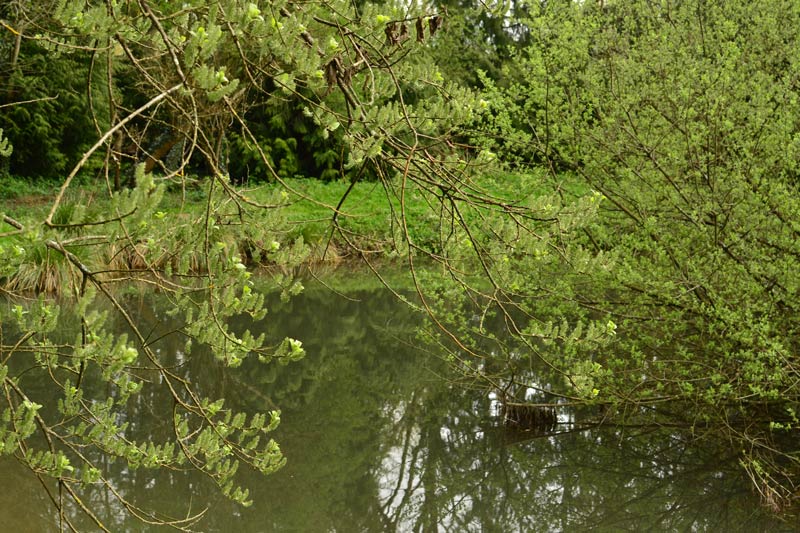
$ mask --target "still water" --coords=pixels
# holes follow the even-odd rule
[[[205,394],[226,397],[226,406],[251,411],[281,408],[283,421],[274,434],[288,460],[285,467],[268,478],[241,471],[255,504],[244,509],[227,501],[201,476],[184,472],[131,471],[121,462],[109,464],[117,491],[137,504],[178,518],[209,508],[193,530],[225,532],[331,532],[435,531],[456,532],[638,531],[795,531],[798,524],[779,522],[765,515],[730,451],[711,442],[692,442],[688,436],[662,429],[609,427],[589,430],[560,424],[554,436],[512,435],[502,429],[486,394],[456,385],[435,350],[421,346],[414,333],[421,319],[383,289],[351,289],[341,295],[311,284],[303,294],[285,303],[275,300],[260,328],[275,340],[287,335],[302,340],[308,354],[304,360],[289,365],[246,363],[239,369],[224,372],[197,348],[184,355],[184,340],[168,336],[157,344],[162,354],[185,366],[187,375]],[[36,479],[8,458],[0,463],[0,532],[57,531],[57,516]],[[166,438],[170,430],[159,410],[166,397],[138,397],[126,415],[133,434]],[[130,519],[118,503],[104,491],[86,491],[84,501],[98,511],[111,531],[151,531],[155,528]],[[154,339],[173,325],[152,294],[126,297],[128,309],[151,324]],[[49,393],[43,384],[38,396],[44,401]]]

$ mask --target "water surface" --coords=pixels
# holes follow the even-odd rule
[[[229,407],[251,411],[281,408],[283,421],[274,434],[289,462],[271,477],[241,472],[255,502],[244,509],[229,502],[201,475],[182,472],[131,471],[121,461],[108,465],[118,492],[140,505],[173,516],[185,516],[209,507],[195,531],[242,532],[474,531],[478,532],[611,531],[794,531],[797,524],[778,522],[764,514],[730,451],[712,442],[693,442],[689,436],[668,429],[610,427],[588,430],[561,424],[556,435],[511,434],[501,427],[485,394],[457,384],[433,348],[421,346],[414,333],[421,319],[385,290],[350,290],[344,296],[311,284],[305,293],[284,304],[276,299],[258,329],[277,340],[286,335],[302,340],[309,355],[302,361],[286,365],[246,362],[241,368],[225,372],[197,347],[186,355],[183,338],[167,337],[157,345],[163,357],[185,365],[187,376],[206,394],[224,396]],[[0,531],[56,531],[57,518],[37,480],[11,459],[0,461]],[[170,430],[164,407],[169,398],[152,393],[133,401],[125,418],[135,436],[166,439]],[[105,491],[87,490],[86,503],[97,509],[111,531],[141,531],[154,529],[132,520]],[[152,325],[153,338],[175,326],[153,294],[125,298],[130,310]],[[43,404],[49,393],[45,384],[28,383]]]

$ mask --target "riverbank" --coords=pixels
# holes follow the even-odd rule
[[[45,223],[57,194],[40,185],[27,190],[23,183],[10,189],[16,192],[3,200],[2,215],[8,217],[0,228],[0,258],[6,263],[0,274],[0,285],[5,291],[59,293],[81,281],[77,261],[110,280],[149,271],[185,275],[205,272],[209,248],[217,248],[229,259],[248,268],[267,267],[289,272],[303,265],[335,264],[364,259],[403,264],[410,256],[438,255],[463,222],[477,221],[496,206],[470,204],[468,194],[474,190],[507,204],[520,203],[542,193],[544,178],[521,175],[484,176],[479,183],[466,183],[449,199],[444,192],[399,183],[323,181],[311,179],[292,179],[277,183],[253,186],[209,185],[209,181],[196,181],[187,187],[161,182],[156,178],[147,190],[127,190],[111,195],[102,187],[81,187],[67,192],[52,215],[50,227]],[[454,213],[452,206],[458,201],[469,207]]]

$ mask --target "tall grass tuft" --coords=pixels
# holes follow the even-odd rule
[[[26,258],[20,265],[18,269],[7,281],[4,288],[11,292],[28,292],[58,294],[66,290],[71,290],[80,283],[80,274],[61,253],[50,249],[43,242],[35,244],[28,249]]]

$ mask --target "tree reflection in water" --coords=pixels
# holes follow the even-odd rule
[[[326,290],[311,289],[289,302],[274,301],[261,329],[276,341],[287,335],[303,340],[309,356],[287,366],[249,362],[237,371],[223,373],[208,355],[196,348],[184,355],[184,340],[172,335],[157,342],[161,355],[182,366],[187,376],[207,393],[226,396],[226,406],[249,410],[282,409],[282,423],[275,435],[289,462],[280,472],[266,478],[241,472],[255,502],[252,508],[242,509],[222,498],[202,477],[182,472],[132,471],[120,463],[114,464],[116,489],[138,503],[177,517],[210,505],[197,531],[482,531],[721,531],[796,530],[797,523],[781,523],[764,515],[735,461],[712,442],[692,442],[690,436],[662,428],[605,428],[581,431],[571,424],[559,424],[556,435],[514,434],[503,428],[490,398],[448,380],[446,364],[417,343],[415,328],[421,319],[385,291],[355,290],[345,299]],[[5,462],[0,474],[20,488],[0,509],[0,526],[29,511],[41,517],[34,530],[46,532],[48,518],[32,476],[25,477]],[[156,443],[167,438],[169,407],[156,393],[138,397],[126,415],[132,434],[150,434]],[[139,529],[100,487],[85,492],[86,502],[98,508],[113,531]],[[128,299],[132,309],[153,322],[153,339],[177,326],[160,310],[155,295]]]

